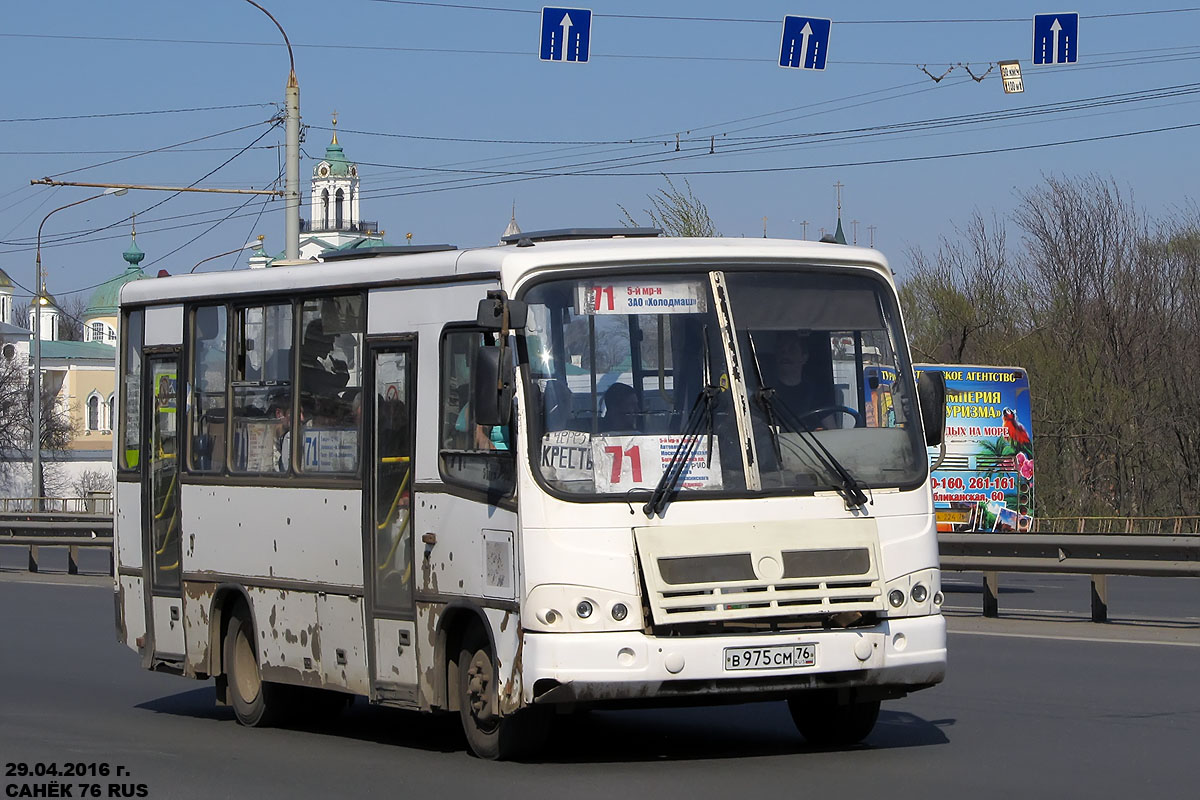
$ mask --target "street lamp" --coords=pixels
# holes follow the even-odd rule
[[[32,404],[32,424],[31,437],[32,459],[32,479],[36,509],[40,511],[43,492],[43,478],[41,464],[41,413],[42,407],[41,334],[42,306],[47,304],[41,260],[40,243],[43,228],[47,220],[57,212],[106,196],[122,196],[129,190],[125,188],[110,188],[101,193],[58,207],[47,213],[39,225],[37,234],[34,306],[32,355],[34,382],[34,396]]]
[[[193,274],[199,266],[209,261],[239,252],[245,250],[261,246],[265,240],[265,236],[259,235],[255,241],[249,242],[240,247],[202,259],[188,272]]]
[[[299,158],[300,154],[299,143],[300,120],[299,105],[299,89],[294,67],[294,59],[291,46],[286,33],[278,21],[261,5],[253,0],[245,0],[269,17],[282,34],[289,53],[290,73],[285,90],[286,112],[285,116],[286,138],[285,167],[285,219],[286,227],[285,258],[289,260],[299,259],[299,245],[300,223]]]

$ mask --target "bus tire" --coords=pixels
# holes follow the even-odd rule
[[[849,703],[839,703],[836,692],[809,692],[790,697],[787,702],[790,714],[800,734],[812,745],[818,747],[842,747],[857,744],[867,737],[875,726],[880,709],[880,701]]]
[[[506,760],[527,755],[539,749],[544,743],[548,731],[549,717],[542,708],[528,708],[513,714],[499,715],[497,672],[492,652],[485,636],[477,629],[472,629],[464,639],[458,662],[459,713],[469,748],[477,757],[488,760]]]
[[[279,686],[262,680],[249,614],[244,608],[237,608],[230,617],[225,634],[223,650],[224,670],[227,680],[229,704],[233,708],[237,722],[248,727],[263,727],[271,725],[278,719],[281,705],[279,698]]]

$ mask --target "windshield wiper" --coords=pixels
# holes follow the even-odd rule
[[[707,435],[707,455],[706,466],[711,467],[713,447],[714,425],[714,412],[720,390],[711,380],[710,357],[708,341],[708,328],[704,325],[703,340],[703,386],[692,406],[684,432],[650,498],[643,507],[643,512],[649,517],[663,511],[672,491],[686,469],[702,432]]]
[[[776,393],[774,388],[766,385],[760,365],[752,334],[748,332],[749,348],[759,388],[756,399],[765,412],[767,426],[770,433],[778,467],[782,471],[782,454],[779,432],[775,423],[777,413],[799,437],[817,460],[837,479],[832,486],[844,500],[848,509],[866,505],[868,498],[855,478],[823,444],[810,426],[803,422],[803,415],[796,415]]]

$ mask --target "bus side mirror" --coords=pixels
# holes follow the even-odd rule
[[[503,292],[489,292],[488,297],[480,301],[477,312],[477,325],[486,330],[503,331],[503,316],[506,309],[508,313],[508,329],[519,330],[524,328],[527,320],[527,304],[523,301],[508,299]]]
[[[946,415],[946,387],[943,373],[936,371],[922,371],[918,377],[917,392],[926,445],[932,447],[941,445],[943,441]]]
[[[474,415],[476,424],[490,427],[508,425],[511,414],[515,372],[509,359],[501,360],[507,349],[499,346],[482,346],[477,349],[473,373],[472,397],[474,406]]]

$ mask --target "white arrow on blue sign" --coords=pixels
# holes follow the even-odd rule
[[[544,7],[542,10],[540,44],[540,59],[546,61],[587,62],[589,57],[591,10],[585,9]]]
[[[793,16],[784,16],[779,63],[780,67],[819,70],[824,70],[831,29],[831,19],[825,19]]]
[[[1034,16],[1033,65],[1039,65],[1073,63],[1077,61],[1079,15],[1075,12],[1054,14],[1039,14]]]

